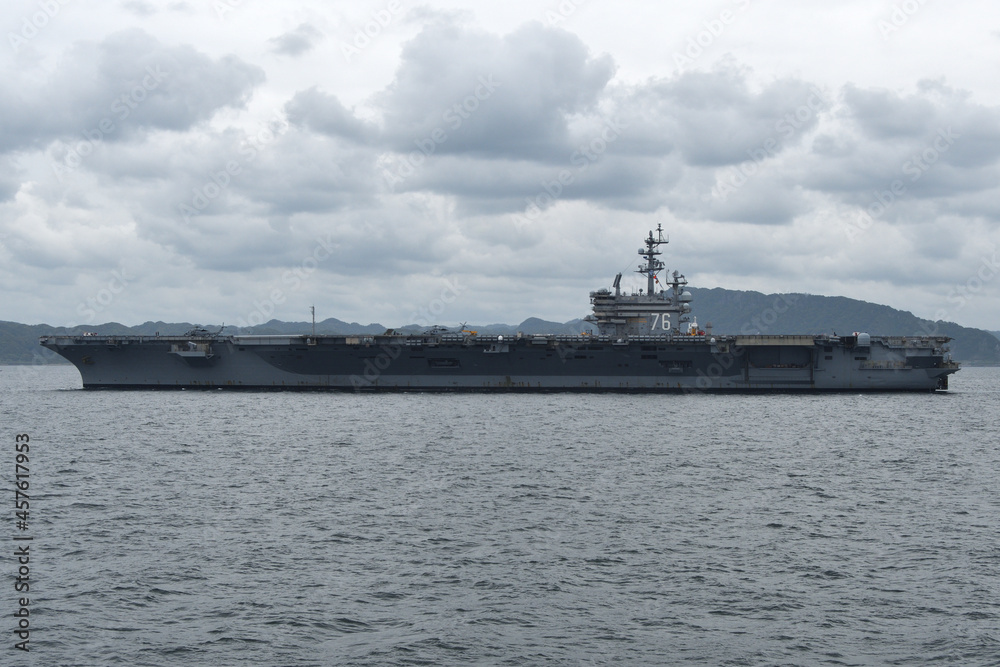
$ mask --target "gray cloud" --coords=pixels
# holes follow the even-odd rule
[[[503,37],[464,27],[440,18],[407,43],[392,83],[370,101],[381,123],[364,122],[334,96],[314,88],[298,93],[287,106],[290,121],[304,131],[320,133],[385,151],[377,163],[392,192],[430,192],[455,197],[460,214],[542,213],[559,201],[582,200],[615,208],[651,211],[665,205],[684,215],[726,222],[785,224],[810,211],[807,189],[836,194],[846,203],[859,207],[871,202],[873,188],[888,187],[894,178],[913,177],[915,167],[907,163],[948,121],[960,124],[973,141],[952,143],[934,170],[925,169],[910,190],[912,198],[932,198],[989,184],[988,175],[963,173],[959,165],[987,165],[996,160],[997,125],[994,110],[978,107],[939,82],[922,82],[912,97],[847,85],[839,98],[802,79],[780,78],[761,86],[751,84],[749,72],[730,65],[627,86],[610,83],[615,64],[608,57],[593,57],[577,36],[531,23]],[[620,128],[609,143],[600,138],[608,121]],[[721,198],[708,173],[719,183],[738,183]],[[601,150],[588,158],[587,147],[593,142]],[[894,219],[906,209],[900,206],[886,219]],[[828,129],[816,134],[824,118]]]
[[[121,3],[121,6],[128,11],[137,15],[145,17],[155,14],[157,10],[154,4],[146,0],[128,0]]]
[[[851,118],[867,139],[882,140],[919,137],[926,133],[928,127],[933,125],[936,119],[935,109],[929,99],[917,97],[903,98],[887,90],[864,90],[849,84],[843,91],[844,100]]]
[[[23,170],[19,169],[14,161],[8,156],[0,156],[0,203],[12,198],[20,188],[22,180],[24,177]]]
[[[911,200],[937,200],[942,210],[962,204],[957,200],[975,192],[995,190],[1000,154],[1000,108],[988,107],[972,102],[967,94],[936,82],[922,82],[915,93],[904,95],[885,90],[867,90],[851,85],[844,88],[837,136],[827,133],[815,137],[810,154],[798,162],[802,174],[800,182],[811,189],[834,194],[843,201],[856,206],[869,206],[895,185],[897,191],[885,218],[895,219],[908,211],[905,203]]]
[[[347,138],[361,143],[373,140],[378,132],[377,128],[360,120],[334,96],[323,92],[314,87],[296,94],[285,108],[289,121],[302,128],[330,136]]]
[[[429,191],[457,197],[461,212],[542,212],[558,201],[585,200],[628,209],[653,210],[669,202],[714,219],[782,225],[804,210],[800,198],[777,186],[760,191],[752,184],[726,205],[704,205],[704,194],[679,197],[668,193],[686,168],[709,169],[737,165],[752,159],[770,160],[801,144],[831,105],[826,94],[806,81],[780,78],[758,90],[752,89],[745,71],[727,67],[629,86],[610,84],[615,67],[609,57],[593,57],[577,37],[532,23],[504,37],[464,28],[448,21],[439,21],[427,27],[406,46],[392,84],[372,100],[383,121],[380,128],[360,120],[333,96],[315,89],[299,92],[288,106],[290,120],[305,129],[376,145],[390,151],[380,164],[394,192]]]
[[[584,44],[575,35],[534,24],[527,25],[504,37],[438,24],[427,28],[405,47],[395,80],[378,98],[384,114],[387,141],[398,151],[408,151],[439,129],[448,136],[438,149],[442,153],[473,153],[535,159],[556,159],[568,149],[568,118],[574,114],[591,113],[615,69],[610,56],[592,57]]]
[[[310,51],[323,36],[319,30],[307,23],[303,23],[293,30],[278,37],[271,39],[272,51],[279,54],[295,57]]]
[[[689,165],[715,167],[741,163],[751,158],[753,153],[761,151],[772,157],[788,146],[794,145],[815,127],[822,112],[828,105],[822,93],[806,82],[793,79],[776,80],[758,92],[751,91],[746,73],[724,68],[709,72],[687,72],[671,80],[658,81],[635,92],[639,100],[638,108],[647,108],[646,129],[651,134],[656,126],[674,142]]]
[[[460,27],[444,20],[427,26],[405,48],[393,82],[373,100],[383,119],[378,141],[382,146],[405,154],[428,145],[436,154],[463,154],[550,161],[561,160],[572,151],[570,119],[577,114],[592,114],[615,68],[608,56],[593,58],[578,37],[532,23],[504,37]],[[298,93],[287,107],[291,121],[323,133],[361,140],[372,136],[375,129],[353,117],[334,96],[314,89]]]
[[[530,24],[500,36],[437,14],[401,50],[394,70],[381,70],[376,92],[356,83],[361,68],[277,80],[300,63],[270,53],[295,57],[316,45],[319,34],[302,27],[270,40],[266,28],[239,52],[274,72],[261,98],[246,103],[265,82],[262,70],[244,60],[159,41],[146,32],[131,30],[68,46],[50,71],[25,57],[0,80],[4,114],[0,119],[0,250],[13,262],[3,277],[19,276],[16,266],[35,266],[48,283],[99,285],[105,272],[125,261],[137,268],[135,310],[154,318],[140,297],[156,282],[156,303],[184,313],[194,289],[208,311],[232,320],[231,302],[252,303],[281,277],[309,257],[319,239],[331,239],[329,255],[295,297],[328,304],[332,316],[379,318],[394,311],[393,325],[406,321],[410,299],[445,275],[459,275],[474,298],[447,320],[493,312],[568,318],[586,312],[586,292],[634,263],[634,231],[661,221],[675,234],[669,262],[703,285],[837,292],[854,281],[885,285],[912,290],[921,304],[934,287],[965,279],[1000,222],[1000,113],[942,80],[916,82],[903,92],[854,83],[830,90],[799,76],[761,74],[729,64],[647,79],[615,78],[616,64],[567,31]],[[843,230],[896,180],[907,187],[851,246]],[[66,162],[106,118],[116,127],[91,145],[81,165],[57,180],[50,167]],[[398,34],[384,33],[355,64],[360,68],[385,59]],[[227,16],[226,30],[253,18],[248,11]],[[927,170],[912,161],[933,148]],[[282,112],[264,122],[265,104]],[[132,3],[134,17],[153,4]],[[158,65],[164,76],[142,83]],[[554,246],[566,249],[565,257],[549,257]],[[943,149],[941,130],[956,138]],[[392,257],[391,278],[386,278],[385,257]],[[200,194],[205,204],[185,214]],[[289,94],[286,81],[303,82]],[[269,133],[261,122],[281,125]]]
[[[54,139],[82,138],[91,141],[119,141],[138,131],[154,128],[181,131],[209,118],[222,107],[243,107],[256,86],[264,81],[263,71],[231,55],[213,60],[189,46],[166,46],[144,31],[133,29],[114,33],[98,43],[82,42],[76,44],[62,56],[60,67],[39,81],[33,72],[25,72],[0,83],[0,96],[9,101],[0,120],[0,149],[5,151],[44,146]]]

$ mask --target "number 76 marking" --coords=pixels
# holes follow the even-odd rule
[[[665,313],[661,315],[660,313],[655,313],[654,316],[652,325],[650,330],[656,330],[658,323],[661,325],[662,330],[667,331],[671,330],[670,321],[670,315]]]

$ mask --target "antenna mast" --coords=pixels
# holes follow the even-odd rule
[[[670,242],[662,236],[662,225],[658,223],[657,232],[657,238],[654,239],[652,230],[645,240],[646,249],[638,249],[638,254],[643,257],[646,261],[645,265],[640,264],[636,272],[647,276],[648,284],[647,294],[653,295],[655,291],[654,283],[657,273],[665,268],[664,263],[655,257],[663,253],[655,249],[660,245]]]

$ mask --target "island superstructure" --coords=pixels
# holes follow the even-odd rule
[[[948,389],[948,376],[960,369],[947,352],[948,337],[811,334],[768,335],[718,334],[698,328],[685,278],[677,270],[659,280],[664,269],[660,247],[668,243],[659,225],[655,233],[650,231],[638,253],[643,260],[636,270],[647,279],[646,289],[624,294],[619,273],[612,286],[589,293],[593,313],[585,319],[597,329],[577,335],[538,334],[482,335],[467,330],[449,331],[436,327],[420,333],[405,334],[388,331],[381,335],[228,335],[199,328],[181,336],[54,335],[41,337],[40,344],[62,355],[79,369],[85,389],[196,389],[403,391],[606,391],[623,392],[934,391]]]

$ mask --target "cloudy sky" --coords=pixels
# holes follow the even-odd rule
[[[949,3],[926,0],[649,2],[593,0],[475,2],[459,0],[346,2],[237,0],[6,0],[0,22],[0,319],[57,325],[156,320],[238,324],[270,319],[307,320],[313,304],[318,318],[383,323],[519,322],[531,315],[562,322],[589,313],[588,291],[608,286],[620,270],[638,287],[636,251],[648,230],[661,223],[671,239],[664,260],[696,286],[850,296],[976,327],[1000,329],[1000,78],[1000,5],[983,0]]]

